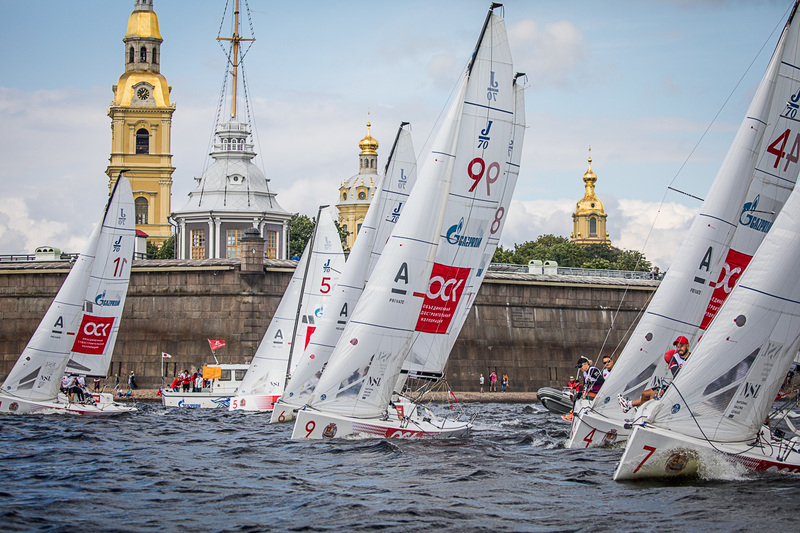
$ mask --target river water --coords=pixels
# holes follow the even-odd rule
[[[167,410],[156,404],[142,404],[138,413],[102,419],[57,415],[0,417],[0,531],[386,531],[434,530],[454,531],[685,531],[753,531],[760,529],[795,531],[800,517],[800,476],[788,474],[754,474],[731,469],[713,473],[709,478],[673,483],[655,482],[615,483],[611,478],[622,449],[564,450],[570,426],[537,404],[467,404],[467,410],[480,413],[472,436],[458,440],[424,441],[380,440],[290,441],[290,425],[269,425],[265,414],[204,410]]]

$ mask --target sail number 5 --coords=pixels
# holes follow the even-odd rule
[[[767,152],[776,156],[776,159],[773,168],[778,168],[779,163],[781,158],[786,157],[786,162],[783,171],[786,171],[790,163],[796,163],[800,158],[800,133],[796,134],[791,149],[788,153],[785,150],[787,143],[792,132],[790,129],[786,129],[783,133],[774,140],[767,148]]]

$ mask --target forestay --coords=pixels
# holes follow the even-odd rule
[[[511,59],[503,19],[491,13],[488,17],[471,65],[421,171],[418,182],[361,298],[332,355],[310,403],[311,407],[322,411],[360,418],[379,417],[386,409],[415,331],[446,335],[450,329],[472,269],[477,269],[483,259],[484,241],[493,229],[498,229],[503,217],[497,209],[508,175],[502,172],[512,128],[514,97]],[[456,244],[440,244],[455,225],[456,230],[450,237]]]
[[[373,198],[339,281],[326,305],[326,312],[284,391],[281,402],[300,407],[309,399],[343,331],[390,234],[400,218],[403,208],[416,181],[416,161],[410,132],[404,127],[408,123],[403,123],[400,127],[382,179]]]
[[[797,125],[797,110],[800,103],[800,87],[798,83],[798,24],[789,19],[752,103],[701,209],[661,284],[593,404],[594,410],[607,417],[621,421],[625,417],[616,402],[617,394],[635,399],[645,389],[656,385],[669,374],[662,356],[677,336],[686,336],[693,345],[711,321],[766,234],[797,180],[800,151],[800,129]]]
[[[61,379],[69,361],[71,372],[92,375],[105,375],[113,353],[128,287],[135,240],[134,203],[129,180],[120,174],[101,218],[52,303],[20,357],[4,382],[3,391],[18,398],[35,401],[56,399],[60,387]]]
[[[334,291],[345,263],[340,237],[331,212],[333,208],[327,208],[320,211],[313,241],[309,241],[286,290],[265,333],[240,387],[238,395],[279,395],[283,392],[287,371],[296,365],[289,363],[292,342],[295,346],[293,357],[296,361],[308,343],[321,317],[330,295]],[[303,281],[307,270],[307,277],[304,285]]]

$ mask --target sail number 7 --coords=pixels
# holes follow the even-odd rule
[[[790,163],[796,163],[800,158],[800,133],[796,134],[791,148],[788,153],[785,151],[787,143],[792,133],[790,129],[786,129],[783,133],[776,138],[767,148],[767,152],[776,156],[776,159],[773,168],[778,168],[779,163],[781,158],[786,157],[786,162],[783,171],[786,171]]]

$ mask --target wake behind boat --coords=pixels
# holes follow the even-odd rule
[[[64,412],[83,415],[106,415],[134,411],[135,407],[126,406],[110,401],[77,403],[59,395],[62,376],[71,360],[80,360],[85,367],[97,368],[104,375],[107,371],[116,340],[128,287],[135,240],[134,217],[134,202],[129,180],[120,172],[102,216],[28,344],[3,384],[0,394],[0,413],[22,414]]]

